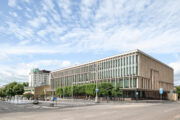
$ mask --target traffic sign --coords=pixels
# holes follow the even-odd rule
[[[136,96],[137,95],[140,93],[136,92]]]
[[[96,89],[96,92],[99,92],[99,89]]]
[[[163,88],[159,88],[159,94],[163,94]]]
[[[53,101],[56,101],[56,97],[53,97]]]

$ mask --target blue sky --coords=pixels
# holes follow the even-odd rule
[[[44,69],[53,70],[77,64],[79,64],[117,54],[134,49],[139,49],[174,68],[175,80],[175,85],[180,84],[180,6],[180,0],[136,0],[138,1],[130,0],[61,0],[1,0],[0,3],[0,78],[0,85],[3,85],[13,81],[23,82],[24,81],[28,81],[28,74],[31,69],[37,67]]]

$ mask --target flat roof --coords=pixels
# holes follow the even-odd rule
[[[138,49],[137,48],[137,52],[138,52],[154,60],[155,60],[155,61],[160,63],[173,70],[174,70],[172,67],[160,61],[149,55],[142,51]]]
[[[123,52],[123,53],[112,56],[107,57],[97,60],[96,60],[89,62],[81,64],[75,65],[74,65],[67,67],[59,69],[52,71],[51,70],[51,74],[53,72],[55,72],[68,69],[82,66],[83,65],[89,64],[97,62],[108,59],[116,57],[125,55],[133,53],[140,53],[156,61],[156,62],[160,62],[159,63],[164,65],[169,68],[173,70],[173,68],[166,64],[156,59],[149,55],[138,49],[134,49],[136,50],[132,50],[125,52]]]

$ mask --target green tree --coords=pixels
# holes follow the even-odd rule
[[[86,87],[86,94],[89,96],[93,96],[94,98],[96,91],[95,93],[96,85],[97,84],[91,83],[89,84],[87,84]]]
[[[71,86],[67,86],[63,88],[64,92],[64,96],[68,96],[67,97],[72,95],[72,90]]]
[[[13,87],[13,91],[15,95],[22,95],[24,92],[24,86],[21,84],[17,84]]]
[[[9,96],[22,95],[24,92],[24,86],[23,85],[16,82],[11,82],[13,83],[9,83],[9,84],[5,86],[4,90],[7,96]]]
[[[0,88],[0,97],[4,98],[5,96],[6,98],[6,93],[4,88]]]
[[[123,95],[123,90],[121,89],[119,89],[118,94],[118,96],[122,97]]]
[[[75,96],[79,96],[79,89],[78,85],[73,85],[73,95]]]
[[[79,91],[78,89],[78,95],[82,96],[86,95],[86,86],[84,85],[79,85],[78,87]]]
[[[113,97],[117,97],[118,95],[117,94],[118,92],[116,88],[113,88],[112,91],[112,95]]]
[[[112,91],[112,96],[115,97],[119,97],[117,98],[122,97],[123,93],[123,91],[124,90],[120,89],[120,87],[115,87],[117,88],[113,88]]]
[[[31,93],[26,93],[22,95],[24,96],[23,97],[27,98],[28,100],[33,97],[35,96]]]
[[[179,99],[180,97],[180,86],[177,86],[176,89],[176,94],[177,92]]]
[[[72,92],[73,92],[73,96],[85,96],[94,97],[96,92],[95,93],[96,85],[97,84],[91,83],[89,84],[77,85],[62,87],[57,88],[56,91],[56,95],[60,97],[62,97],[62,95],[67,96],[67,97],[72,96]],[[110,96],[112,95],[112,91],[113,87],[111,83],[102,83],[98,85],[99,91],[99,95],[102,96]]]
[[[7,85],[6,84],[5,90],[7,95],[10,96],[15,96],[16,95],[14,89],[13,91],[14,86],[15,86],[19,83],[15,82],[13,82],[11,83]]]
[[[56,95],[60,97],[64,96],[63,95],[63,89],[64,88],[60,87],[56,89]]]
[[[44,90],[42,90],[41,93],[40,97],[43,98],[44,98],[45,94],[44,95]]]
[[[112,91],[113,87],[111,83],[107,83],[106,82],[102,83],[98,85],[99,91],[99,96],[103,96],[103,97],[107,96],[111,96],[112,95]]]
[[[72,89],[72,86],[68,86],[67,89],[67,96],[72,96],[72,91],[73,93]]]
[[[29,83],[27,82],[23,82],[23,84],[21,84],[25,87],[28,87],[29,85]]]

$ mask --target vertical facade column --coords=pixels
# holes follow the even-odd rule
[[[137,54],[138,56],[138,65],[137,63],[138,68],[137,66],[138,72],[138,76],[142,76],[141,73],[141,67],[142,63],[140,62],[142,62],[140,58],[141,58],[141,54]]]
[[[130,68],[131,66],[131,73],[130,71],[131,75],[132,79],[131,77],[132,80],[132,88],[134,88],[133,80],[134,82],[133,77],[133,56],[131,54],[131,63]]]
[[[123,88],[125,88],[125,84],[124,75],[123,78]]]
[[[136,80],[136,85],[138,89],[139,87],[139,77],[137,77]]]
[[[130,75],[130,56],[128,54],[127,58],[128,58],[127,64],[128,72],[127,76],[128,74],[129,84],[129,88],[131,88],[131,83],[132,81]]]
[[[121,75],[120,70],[120,65],[121,61],[120,63],[120,57],[118,57],[117,60],[118,63],[117,68],[118,72],[117,70],[118,74],[118,76],[116,77],[119,79],[115,81],[117,82],[118,80],[118,84],[120,88],[120,79],[119,81],[120,77],[120,73]]]
[[[131,78],[132,80],[132,88],[134,88],[134,86],[133,81],[134,83],[133,74]]]
[[[129,78],[129,88],[131,88],[131,83],[130,85],[131,80],[129,75],[128,80]]]
[[[110,83],[113,76],[112,72],[113,74],[113,59],[111,59],[111,63],[110,61],[111,65],[110,70],[110,78],[109,81],[110,79]]]
[[[125,88],[125,77],[124,79],[125,75],[125,60],[123,55],[123,88]]]
[[[118,61],[116,57],[115,59],[116,63],[115,61],[116,65],[115,63],[115,69],[114,67],[115,71],[115,89],[116,87],[117,78],[118,74],[118,70],[117,68],[118,66]]]

